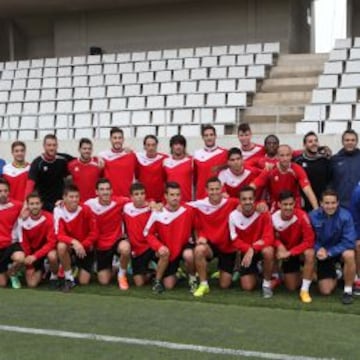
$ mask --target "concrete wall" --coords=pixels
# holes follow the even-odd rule
[[[15,21],[26,35],[27,39],[27,58],[57,56],[83,55],[87,54],[90,46],[98,46],[103,48],[107,53],[181,47],[280,41],[282,52],[299,52],[309,48],[310,35],[304,29],[304,19],[291,19],[290,17],[304,16],[302,5],[311,0],[228,0],[216,1],[212,0],[205,2],[192,1],[187,3],[157,4],[144,6],[124,7],[112,11],[78,12],[17,18]]]
[[[334,152],[337,151],[341,148],[341,135],[319,135],[320,143],[323,145],[328,145]],[[290,135],[279,135],[280,141],[281,143],[288,144],[295,149],[302,149],[302,136],[300,135],[288,134]],[[42,152],[42,145],[41,141],[27,141],[27,159],[30,161]],[[59,151],[70,153],[76,156],[78,145],[77,141],[71,140],[73,141],[59,141]],[[225,136],[219,137],[218,144],[227,148],[239,145],[238,138],[234,135]],[[187,149],[189,154],[193,154],[194,150],[202,147],[203,145],[201,138],[197,137],[187,137]],[[11,145],[11,141],[2,141],[0,144],[0,157],[7,161],[11,161],[11,154],[10,149]],[[142,147],[142,139],[138,138],[128,138],[125,142],[127,146],[137,151],[141,151]],[[102,150],[109,148],[109,141],[105,140],[95,140],[94,143],[95,154],[99,153]],[[159,150],[166,153],[169,153],[169,138],[159,138]],[[263,144],[264,136],[256,136],[255,134],[253,140],[258,143]]]
[[[359,22],[360,14],[360,0],[348,0],[348,13],[347,22],[348,20],[347,27],[348,37],[360,37],[360,20]]]

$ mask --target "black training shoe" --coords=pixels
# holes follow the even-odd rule
[[[343,304],[345,305],[349,305],[353,303],[353,298],[352,294],[351,294],[344,292],[341,299]]]
[[[76,286],[76,285],[75,281],[69,280],[65,280],[64,287],[63,285],[62,291],[68,293],[66,292],[70,292],[70,290]]]
[[[163,285],[160,280],[154,280],[153,286],[152,289],[153,293],[157,294],[161,294],[165,290]]]

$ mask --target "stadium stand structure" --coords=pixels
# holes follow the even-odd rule
[[[239,122],[242,110],[251,105],[253,97],[277,60],[280,49],[280,43],[259,43],[255,44],[186,48],[139,52],[26,60],[0,63],[0,110],[1,140],[21,139],[26,140],[34,140],[42,138],[45,134],[55,129],[59,139],[78,139],[82,137],[99,138],[107,138],[110,126],[122,126],[126,136],[141,137],[147,134],[155,134],[159,136],[170,136],[179,132],[187,136],[199,136],[201,124],[213,121],[220,136],[231,133]]]
[[[349,127],[359,132],[360,128],[360,107],[359,100],[360,78],[360,38],[337,39],[334,49],[330,53],[328,61],[325,63],[323,72],[319,77],[318,87],[312,91],[311,104],[306,106],[304,116],[302,120],[296,124],[296,133],[301,134],[311,130],[319,133],[328,134],[340,134]]]

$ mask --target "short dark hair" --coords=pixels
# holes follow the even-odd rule
[[[180,144],[184,146],[185,149],[186,147],[186,138],[182,135],[179,134],[172,136],[170,140],[170,149],[173,145],[177,144]]]
[[[241,132],[245,132],[250,131],[251,133],[251,129],[249,124],[247,123],[243,123],[239,125],[238,128],[238,133]]]
[[[266,144],[269,140],[269,139],[273,138],[271,139],[275,139],[275,140],[279,145],[280,141],[279,138],[275,135],[274,134],[270,134],[266,136],[264,140],[264,145],[266,145]]]
[[[140,182],[137,182],[133,183],[130,187],[130,192],[132,195],[135,191],[144,190],[145,192],[145,186]]]
[[[295,196],[293,192],[289,190],[284,190],[280,192],[279,196],[279,200],[280,202],[284,200],[286,200],[290,198],[296,199],[295,198]]]
[[[65,196],[69,194],[71,192],[78,192],[79,194],[79,189],[76,185],[72,184],[68,184],[64,189],[63,194]]]
[[[209,124],[206,124],[202,126],[201,129],[201,136],[204,136],[205,131],[210,130],[212,130],[216,136],[216,129],[213,125]]]
[[[81,148],[83,144],[87,144],[92,146],[93,144],[91,140],[87,138],[81,138],[79,142],[79,148]]]
[[[42,202],[42,201],[41,197],[37,191],[34,191],[32,192],[26,196],[26,201],[28,202],[30,199],[35,198],[39,198],[41,202]]]
[[[14,141],[11,145],[11,151],[13,151],[15,147],[21,146],[22,147],[25,149],[26,149],[26,144],[22,141],[16,140],[18,141]]]
[[[169,189],[180,189],[180,185],[176,182],[166,182],[165,187],[165,193],[167,193]]]
[[[312,136],[316,136],[314,137],[318,138],[318,136],[314,131],[310,131],[306,133],[303,138],[303,144],[305,145],[306,142],[308,137]]]
[[[95,186],[98,191],[99,186],[102,184],[109,184],[111,188],[112,186],[110,180],[106,178],[102,178],[98,179]]]
[[[0,186],[1,184],[7,186],[8,189],[10,189],[10,185],[8,181],[4,178],[1,178],[0,176]]]
[[[338,193],[333,189],[329,188],[327,189],[326,189],[322,192],[321,196],[321,200],[323,200],[325,196],[335,196],[337,201],[339,201],[339,197]]]
[[[124,135],[124,134],[123,130],[118,127],[112,127],[110,130],[110,137],[114,134],[116,133],[120,133],[123,137]]]
[[[150,134],[145,136],[143,141],[143,145],[145,145],[147,140],[150,139],[154,140],[156,143],[157,145],[158,143],[158,138],[154,135]]]
[[[47,140],[53,140],[57,141],[57,138],[55,134],[48,134],[44,136],[43,140],[43,144],[45,144]]]
[[[227,155],[227,156],[228,161],[232,155],[240,155],[242,158],[242,153],[240,149],[236,147],[231,147],[233,148],[230,148]]]
[[[245,192],[249,192],[249,191],[253,193],[254,197],[255,195],[255,189],[252,187],[248,185],[246,185],[242,187],[239,192],[239,195],[241,195],[241,193]]]
[[[343,141],[345,136],[349,134],[354,135],[356,137],[356,141],[358,141],[358,135],[356,131],[352,129],[348,129],[344,131],[342,135],[342,141]]]
[[[221,182],[219,178],[215,176],[213,177],[211,177],[207,179],[206,183],[206,187],[211,183],[212,183],[216,182],[221,184]]]

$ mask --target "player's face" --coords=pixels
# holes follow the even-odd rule
[[[325,196],[324,196],[320,203],[325,213],[330,216],[334,214],[336,211],[339,205],[339,203],[335,195],[327,195]]]
[[[270,138],[266,140],[265,145],[265,150],[267,155],[271,157],[275,156],[277,153],[279,147],[279,143],[276,138]]]
[[[170,189],[172,188],[168,189],[167,190],[165,194],[165,198],[168,205],[173,208],[177,208],[180,204],[181,198],[181,193],[180,189]]]
[[[148,138],[145,143],[144,145],[144,149],[148,157],[154,157],[157,153],[157,143],[154,139],[150,138]]]
[[[38,216],[42,208],[42,203],[39,197],[31,197],[27,202],[27,204],[29,211],[32,216]]]
[[[353,134],[345,134],[342,141],[343,146],[345,151],[347,152],[351,152],[355,150],[358,142],[355,135]]]
[[[307,153],[315,154],[318,152],[319,146],[319,142],[317,137],[313,135],[311,135],[306,138],[305,146],[305,151],[309,152]]]
[[[45,154],[50,157],[54,157],[55,156],[57,152],[58,146],[57,140],[53,139],[47,139],[43,145]]]
[[[221,201],[222,197],[222,187],[220,182],[215,181],[207,184],[207,188],[206,188],[209,199],[213,202],[217,203]]]
[[[92,145],[90,144],[84,143],[79,149],[80,155],[83,160],[87,160],[87,161],[91,159],[92,153]]]
[[[215,133],[212,129],[208,129],[207,131],[206,129],[202,137],[204,142],[205,146],[210,148],[215,146],[216,141],[216,137]]]
[[[248,214],[246,213],[251,213],[254,211],[255,207],[255,199],[254,195],[252,191],[245,191],[240,193],[240,203],[243,213]]]
[[[291,162],[292,156],[292,152],[290,148],[286,146],[280,146],[278,150],[278,159],[281,166],[285,168],[289,167]]]
[[[111,143],[113,149],[117,150],[121,150],[123,146],[124,140],[124,139],[123,135],[119,132],[112,134],[110,139]]]
[[[64,195],[64,203],[66,207],[69,211],[75,211],[78,207],[80,200],[80,196],[79,192],[75,191],[71,191]]]
[[[21,163],[25,161],[25,155],[26,151],[24,147],[20,145],[19,146],[15,146],[12,152],[13,157],[16,162]]]
[[[249,146],[251,143],[251,139],[252,135],[251,131],[244,131],[246,132],[240,131],[238,134],[238,138],[242,146]]]
[[[141,207],[145,205],[145,201],[146,197],[145,190],[136,190],[131,193],[131,198],[136,208],[137,207]]]
[[[291,218],[291,215],[292,217],[295,206],[295,202],[294,198],[287,198],[289,199],[285,199],[279,202],[279,207],[281,212],[281,216],[284,218]]]
[[[112,188],[110,184],[108,183],[104,183],[99,185],[96,191],[96,194],[99,198],[101,202],[110,202],[112,194]]]
[[[241,172],[243,168],[243,159],[241,155],[237,154],[233,154],[229,157],[228,161],[228,165],[231,171],[235,173]]]
[[[172,153],[175,155],[180,156],[185,154],[185,147],[181,144],[179,143],[175,143],[177,144],[173,144],[172,149]]]
[[[0,204],[6,204],[8,202],[9,194],[9,190],[8,186],[4,184],[0,184]]]

